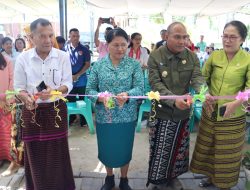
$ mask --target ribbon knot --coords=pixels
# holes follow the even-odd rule
[[[149,101],[150,100],[155,100],[159,101],[160,99],[160,94],[157,90],[156,92],[150,91],[151,92],[147,93]]]
[[[201,86],[200,93],[198,94],[194,94],[193,96],[193,100],[192,100],[194,103],[198,100],[203,103],[205,101],[206,97],[206,93],[208,89],[207,85],[205,88],[205,86]]]
[[[51,97],[50,96],[50,100],[54,102],[56,99],[60,99],[66,102],[67,102],[67,99],[62,96],[62,92],[56,90],[52,90],[50,93]]]
[[[113,96],[110,92],[106,91],[104,92],[98,93],[98,95],[96,96],[103,98],[104,98],[104,106],[109,109],[111,109],[115,108],[115,103],[113,98],[111,97]]]

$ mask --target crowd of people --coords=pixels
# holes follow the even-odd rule
[[[241,47],[247,36],[247,27],[242,22],[234,20],[226,24],[223,30],[222,39],[223,49],[215,50],[213,44],[207,46],[202,35],[199,43],[195,46],[192,42],[184,24],[180,22],[173,22],[166,29],[160,32],[162,38],[150,51],[141,45],[142,35],[138,32],[128,35],[125,30],[117,26],[113,18],[109,21],[112,26],[105,28],[105,42],[99,41],[99,30],[104,20],[99,18],[94,40],[99,54],[98,60],[91,67],[91,54],[88,47],[81,44],[79,32],[77,28],[70,29],[68,42],[62,36],[55,37],[52,25],[47,19],[39,18],[31,23],[29,27],[25,29],[25,39],[17,38],[14,43],[11,38],[5,36],[2,40],[2,53],[0,53],[0,126],[1,132],[0,165],[7,159],[11,165],[0,176],[8,176],[14,174],[22,165],[25,170],[26,190],[46,189],[51,190],[74,190],[75,186],[69,152],[68,137],[67,104],[60,99],[51,99],[51,92],[55,90],[65,95],[70,102],[75,102],[79,97],[75,94],[88,94],[95,107],[95,116],[98,151],[98,158],[104,164],[107,174],[101,190],[111,190],[115,185],[115,180],[113,168],[120,168],[121,172],[119,186],[120,190],[132,190],[128,178],[129,164],[132,158],[134,136],[138,112],[139,102],[129,96],[145,96],[144,83],[146,73],[153,92],[158,91],[162,95],[185,95],[186,98],[166,99],[157,101],[152,99],[152,107],[148,124],[149,132],[149,158],[147,187],[155,190],[168,186],[177,181],[177,177],[190,170],[195,173],[206,175],[207,179],[200,182],[201,187],[215,186],[222,190],[228,190],[237,184],[240,170],[242,150],[246,131],[245,113],[242,109],[243,100],[227,100],[214,98],[214,96],[234,95],[250,87],[250,54]],[[202,111],[202,116],[198,129],[196,144],[190,166],[189,162],[189,120],[192,107],[190,88],[199,93],[202,86],[207,86],[208,90]],[[8,99],[4,94],[7,90],[18,90],[20,94]],[[112,109],[106,106],[111,97],[97,95],[103,92],[108,92],[115,96],[111,99]],[[79,118],[81,127],[87,126],[85,118],[81,116]],[[69,123],[73,123],[78,118],[74,115],[70,119]],[[90,67],[91,71],[89,75],[86,74]]]

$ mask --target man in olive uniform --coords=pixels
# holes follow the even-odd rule
[[[181,99],[176,99],[174,100],[161,100],[154,105],[152,105],[150,128],[150,154],[148,176],[148,181],[147,186],[150,183],[158,185],[170,185],[173,179],[188,171],[189,159],[189,130],[188,123],[190,112],[190,104],[187,100]],[[149,71],[149,81],[153,91],[158,91],[162,95],[183,95],[188,94],[190,85],[198,92],[199,92],[201,85],[205,83],[200,71],[199,61],[196,55],[189,50],[185,48],[185,44],[188,39],[188,35],[185,26],[179,22],[175,22],[170,24],[167,30],[166,39],[168,43],[151,53],[148,61]]]

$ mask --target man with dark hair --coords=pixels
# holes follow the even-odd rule
[[[57,36],[56,39],[60,50],[64,50],[64,46],[66,41],[62,36]]]
[[[39,18],[31,23],[30,27],[31,31],[30,36],[35,47],[28,50],[19,55],[16,61],[14,84],[14,88],[21,90],[19,96],[25,106],[22,113],[22,139],[24,142],[25,151],[24,152],[24,161],[26,185],[26,189],[66,190],[75,189],[75,185],[73,175],[70,159],[68,143],[67,110],[66,103],[58,98],[52,99],[51,90],[56,90],[66,95],[72,88],[72,80],[71,67],[69,57],[66,53],[52,47],[54,42],[54,32],[51,23],[45,19]],[[34,98],[35,93],[37,98]]]
[[[90,66],[90,59],[91,59],[89,50],[84,46],[80,43],[79,38],[80,40],[79,30],[76,28],[71,28],[69,34],[70,39],[69,43],[65,46],[66,53],[67,51],[70,56],[70,60],[72,68],[73,88],[70,94],[81,94],[81,95],[85,94],[85,90],[87,82],[87,77],[86,72],[87,70]],[[82,126],[86,126],[86,122],[85,118],[81,115],[80,116],[80,125]],[[66,98],[68,98],[69,102],[73,102],[77,101],[75,96],[70,96]],[[76,115],[71,115],[70,118],[70,123],[72,123],[76,117],[74,116]],[[84,97],[80,95],[79,99],[84,99]]]
[[[97,50],[99,54],[98,60],[104,57],[108,54],[108,46],[106,41],[105,42],[100,41],[99,38],[99,30],[101,26],[104,22],[104,19],[103,18],[99,18],[97,27],[95,32],[94,41],[97,48]],[[110,24],[115,28],[117,28],[117,25],[115,23],[114,18],[111,17],[110,19],[110,23],[108,24]],[[105,35],[104,33],[105,41],[106,39],[106,37],[109,31],[113,30],[112,29],[111,27],[107,27],[105,30]]]
[[[157,185],[161,184],[168,185],[180,175],[188,171],[189,161],[189,129],[188,125],[190,110],[190,101],[181,98],[177,99],[171,99],[156,101],[152,104],[152,108],[150,126],[150,154],[148,176],[148,184],[151,183]],[[199,93],[200,86],[205,82],[201,75],[199,60],[196,55],[185,47],[187,41],[189,37],[185,27],[181,22],[175,22],[168,26],[166,37],[167,42],[166,46],[159,48],[151,53],[148,61],[149,75],[149,80],[152,90],[157,91],[162,95],[187,95],[191,86]]]
[[[165,39],[167,31],[166,29],[162,29],[160,32],[160,33],[162,40],[156,43],[155,49],[157,49],[161,46],[165,45],[166,41],[166,37]]]

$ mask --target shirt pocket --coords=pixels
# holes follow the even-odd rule
[[[48,83],[52,85],[50,86],[54,86],[59,87],[61,84],[62,77],[62,73],[60,69],[57,67],[52,67],[50,68],[49,69],[49,76]]]
[[[185,86],[189,84],[191,80],[192,74],[194,69],[193,66],[187,66],[183,67],[179,67],[178,69],[179,77],[180,84],[183,86]]]

